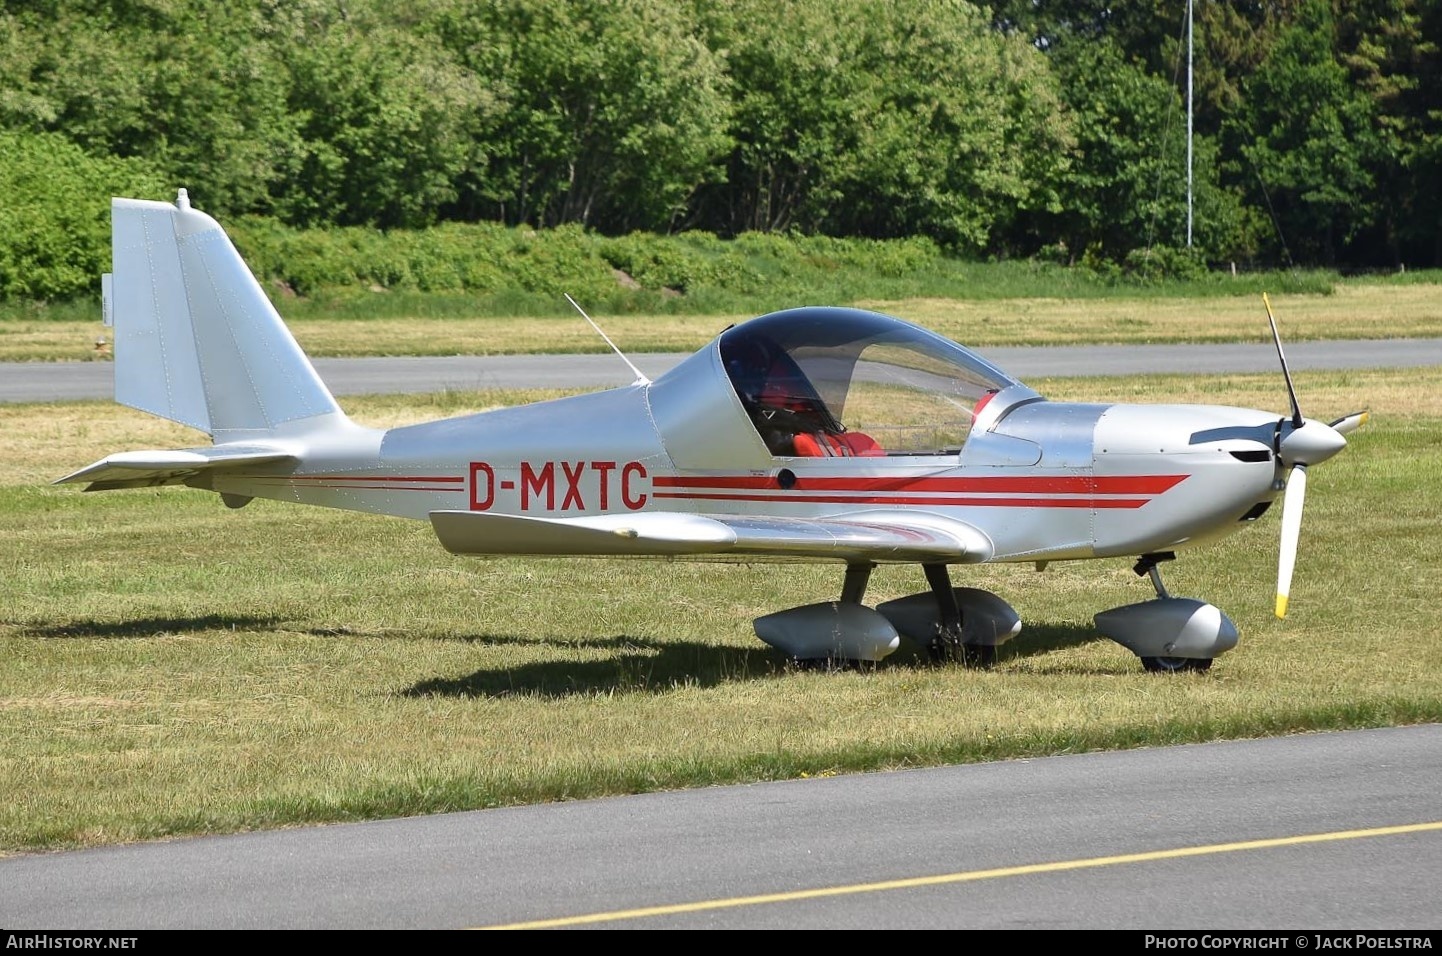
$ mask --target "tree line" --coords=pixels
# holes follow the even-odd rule
[[[105,240],[109,194],[170,196],[184,184],[196,205],[219,217],[266,216],[293,227],[365,226],[389,231],[468,221],[543,228],[574,224],[603,234],[784,232],[879,239],[922,236],[955,255],[1125,265],[1142,257],[1274,267],[1391,268],[1442,264],[1442,0],[1194,0],[1190,156],[1188,161],[1187,0],[998,0],[993,6],[946,0],[303,0],[0,0],[0,294],[42,296],[65,283],[39,287],[25,276],[87,270],[89,260],[66,244]]]

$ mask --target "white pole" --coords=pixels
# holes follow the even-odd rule
[[[1193,34],[1193,0],[1187,0],[1187,55],[1188,59],[1187,70],[1187,215],[1186,246],[1190,249],[1192,245],[1193,211]]]

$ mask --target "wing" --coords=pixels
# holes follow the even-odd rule
[[[94,491],[181,484],[203,472],[236,467],[289,462],[294,463],[299,460],[294,454],[274,448],[248,448],[244,449],[215,447],[185,450],[130,451],[111,455],[87,467],[56,480],[54,484],[90,482],[85,491]]]
[[[569,518],[546,518],[463,511],[431,511],[431,522],[443,546],[453,553],[467,555],[687,556],[832,559],[848,561],[978,563],[988,560],[994,551],[989,537],[971,525],[934,515],[878,511],[825,519],[650,512]]]

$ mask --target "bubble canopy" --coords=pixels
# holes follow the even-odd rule
[[[1021,383],[973,352],[937,334],[896,317],[864,310],[830,307],[806,307],[768,314],[728,329],[719,338],[720,357],[735,392],[773,454],[780,456],[845,455],[953,455],[959,452],[979,411],[994,394]]]

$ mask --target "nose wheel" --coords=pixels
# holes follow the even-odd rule
[[[1212,666],[1212,659],[1163,656],[1143,656],[1139,659],[1146,672],[1159,673],[1204,672]],[[1162,561],[1175,559],[1174,551],[1144,555],[1134,569],[1139,575],[1144,573],[1149,575],[1159,600],[1171,598],[1163,582],[1159,566]]]
[[[1187,658],[1159,656],[1157,657],[1141,657],[1140,661],[1144,669],[1149,672],[1156,673],[1204,672],[1210,668],[1213,662],[1211,658]]]
[[[1203,672],[1209,670],[1215,656],[1235,646],[1238,637],[1235,625],[1220,610],[1205,602],[1171,596],[1163,583],[1158,565],[1175,557],[1173,551],[1144,554],[1132,569],[1136,574],[1149,576],[1156,592],[1154,600],[1101,612],[1095,618],[1098,629],[1106,636],[1120,643],[1137,655],[1145,671],[1153,673]]]

